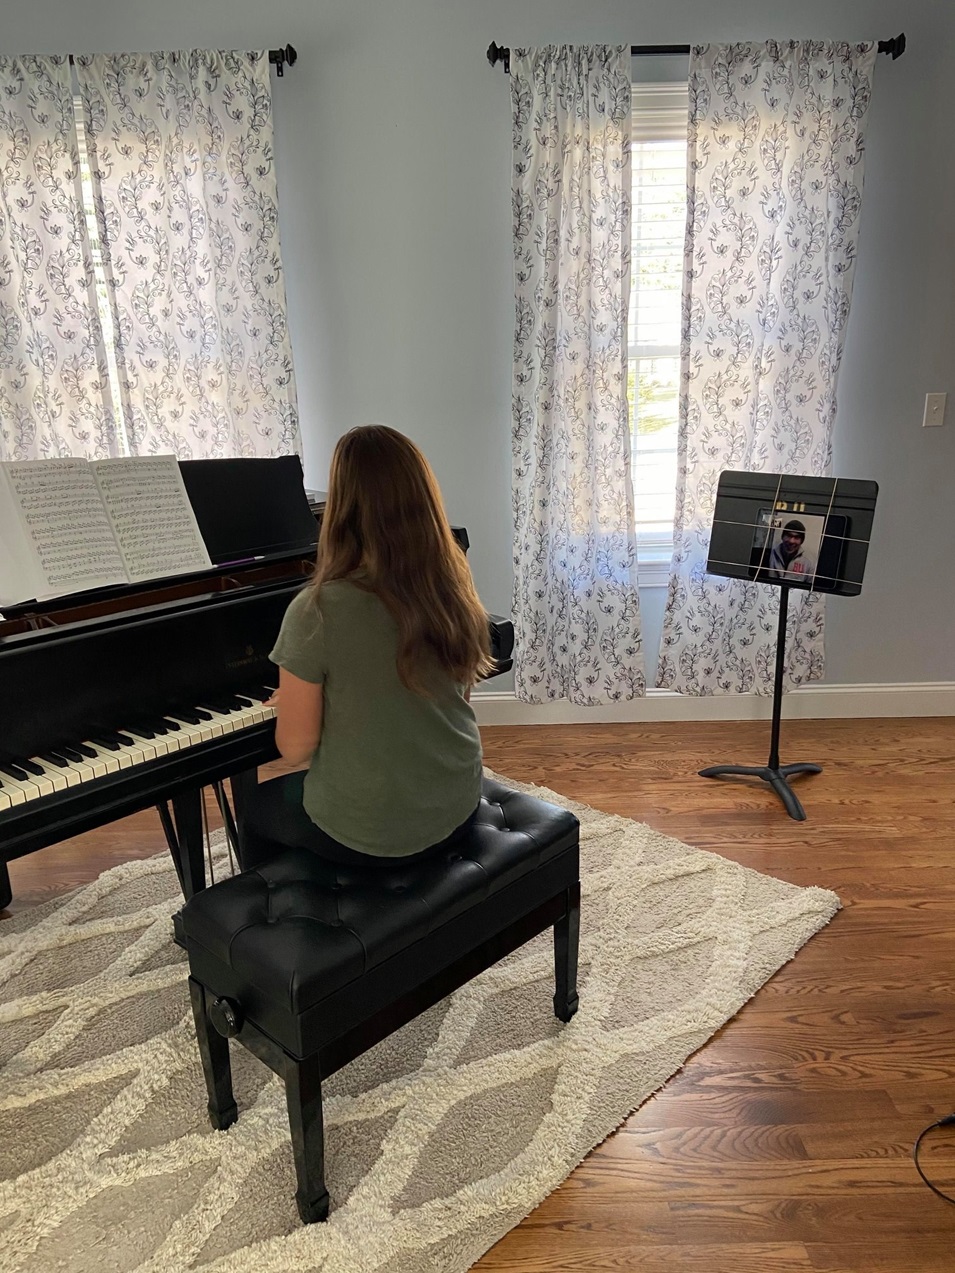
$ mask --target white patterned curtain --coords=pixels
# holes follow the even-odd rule
[[[284,455],[299,450],[298,418],[279,246],[270,89],[267,52],[188,52],[78,56],[76,64],[106,278],[115,324],[115,344],[126,429],[133,454],[173,451],[181,458]]]
[[[627,395],[627,321],[630,279],[631,73],[629,46],[551,47],[535,50],[515,49],[510,68],[513,116],[513,203],[516,309],[513,381],[513,457],[515,678],[517,697],[527,703],[564,698],[584,706],[632,698],[645,692],[639,613]]]
[[[876,46],[807,41],[696,47],[691,52],[689,87],[688,208],[685,259],[679,459],[674,555],[660,651],[657,685],[694,695],[772,690],[779,591],[772,587],[706,575],[705,567],[718,477],[722,469],[829,475],[837,379],[848,320],[863,188],[864,132]],[[797,590],[790,595],[786,688],[823,677],[823,598]]]
[[[109,380],[93,280],[94,276],[78,181],[79,165],[75,135],[70,67],[66,56],[0,57],[0,460],[107,457],[116,453],[116,426],[109,393]]]

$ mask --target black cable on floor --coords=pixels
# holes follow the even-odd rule
[[[937,1195],[945,1201],[955,1204],[955,1198],[945,1193],[932,1183],[926,1176],[919,1162],[918,1155],[921,1142],[928,1133],[937,1128],[955,1124],[955,1113],[928,1125],[919,1135],[913,1149],[913,1157],[917,1171],[925,1184]]]

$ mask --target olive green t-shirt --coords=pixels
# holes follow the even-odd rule
[[[311,819],[326,833],[349,848],[380,856],[398,857],[416,853],[445,838],[471,814],[480,798],[482,767],[481,738],[464,689],[435,663],[428,669],[429,699],[404,687],[397,673],[397,624],[377,595],[345,579],[305,588],[290,603],[270,659],[304,681],[323,684],[323,718],[321,739],[304,782],[304,806]]]

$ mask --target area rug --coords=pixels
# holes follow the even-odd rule
[[[176,878],[166,855],[120,865],[87,886],[0,925],[0,1270],[22,1273],[461,1273],[546,1197],[586,1155],[685,1062],[840,906],[834,893],[795,887],[656,833],[646,826],[573,803],[540,787],[520,787],[573,810],[581,820],[582,888],[580,1011],[567,1026],[552,1016],[553,956],[549,933],[534,940],[333,1076],[325,1086],[327,1181],[333,1208],[328,1224],[303,1227],[297,1218],[288,1125],[281,1083],[241,1047],[232,1051],[239,1120],[227,1133],[211,1131],[189,1007],[182,954],[171,940],[171,914],[178,904]]]

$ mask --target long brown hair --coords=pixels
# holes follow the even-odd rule
[[[319,536],[317,566],[312,586],[362,573],[356,582],[377,594],[398,624],[397,670],[405,687],[426,695],[425,653],[456,680],[469,686],[490,669],[488,620],[473,583],[469,566],[450,529],[435,476],[423,454],[410,439],[385,425],[370,425],[352,428],[338,440],[331,462],[327,500]]]

